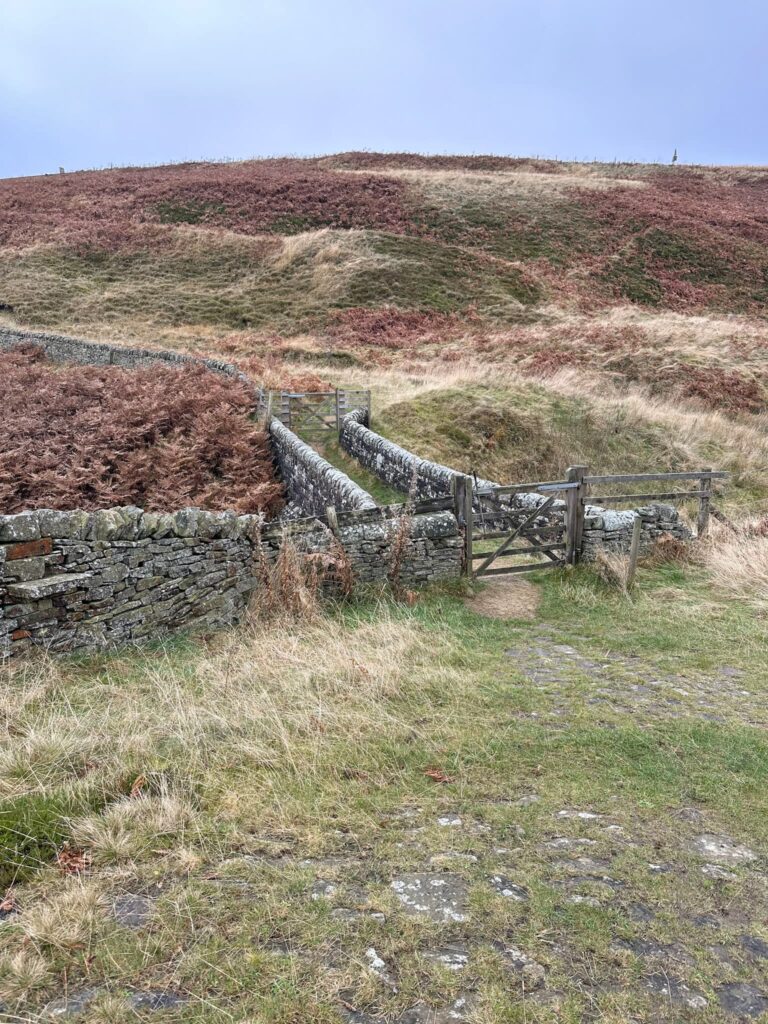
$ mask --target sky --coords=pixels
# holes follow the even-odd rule
[[[0,0],[0,177],[186,160],[317,154],[359,149],[437,153],[483,153],[575,159],[669,161],[675,149],[683,163],[768,164],[768,4],[763,0],[209,0]]]

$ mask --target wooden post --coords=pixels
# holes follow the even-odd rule
[[[577,483],[576,487],[568,489],[565,493],[566,497],[566,564],[574,565],[579,561],[581,553],[584,521],[584,511],[583,500],[586,490],[583,479],[587,472],[588,466],[578,465],[567,468],[566,480],[570,483]]]
[[[707,492],[699,498],[699,507],[697,519],[697,538],[701,538],[705,536],[708,529],[712,483],[711,477],[702,477],[699,481],[699,490]],[[711,472],[711,467],[705,467],[704,472]]]
[[[637,565],[639,553],[642,528],[642,520],[640,516],[636,514],[633,526],[629,556],[629,562],[626,579],[626,589],[629,591],[633,586]]]
[[[473,546],[473,500],[472,481],[470,477],[457,474],[454,478],[453,486],[454,506],[454,513],[460,526],[464,531],[464,553],[462,574],[472,577]]]
[[[338,387],[335,390],[335,408],[336,430],[337,436],[340,432],[340,411],[339,407],[340,399],[340,393]]]

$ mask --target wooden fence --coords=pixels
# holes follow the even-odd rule
[[[463,530],[465,572],[472,577],[516,573],[575,564],[580,558],[583,542],[585,510],[588,506],[597,506],[695,500],[698,504],[696,538],[704,537],[708,526],[714,481],[727,478],[728,474],[707,468],[689,472],[626,474],[590,476],[586,466],[569,467],[565,480],[525,483],[478,489],[470,476],[456,477],[454,491],[454,511]],[[637,484],[641,490],[631,493],[608,494],[604,489],[626,484]],[[522,494],[539,494],[543,500],[537,503],[514,503],[514,496]],[[527,555],[547,560],[521,563],[508,560]],[[678,489],[681,481],[698,481],[695,489]],[[661,483],[656,491],[647,488],[654,483]]]

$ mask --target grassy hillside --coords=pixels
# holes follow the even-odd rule
[[[486,157],[435,157],[352,153],[329,157],[80,172],[0,182],[0,316],[8,322],[262,358],[312,352],[315,363],[389,366],[464,360],[515,366],[545,377],[570,366],[605,379],[612,385],[638,384],[654,392],[750,415],[765,408],[768,287],[768,171],[761,168],[719,168],[567,163]]]
[[[0,998],[10,1019],[43,1020],[67,1007],[84,1024],[124,1024],[137,1019],[183,1024],[248,1020],[274,1024],[415,1024],[454,1020],[475,1024],[529,1024],[730,1022],[744,1017],[728,1012],[740,990],[768,1006],[765,851],[767,847],[764,626],[744,605],[714,593],[699,571],[667,566],[642,570],[633,602],[620,597],[582,570],[562,579],[544,575],[538,621],[495,622],[478,616],[455,595],[433,593],[411,608],[383,599],[330,610],[314,621],[260,623],[207,643],[175,642],[146,651],[30,665],[0,678],[6,710],[2,731],[0,838],[6,850],[0,884],[13,882],[0,926]],[[410,913],[396,887],[417,873],[456,894],[452,915]],[[714,834],[723,853],[701,847]]]

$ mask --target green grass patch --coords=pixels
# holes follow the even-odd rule
[[[608,414],[597,411],[587,399],[562,397],[532,382],[503,388],[476,385],[433,391],[383,408],[376,424],[381,433],[419,455],[480,476],[505,482],[561,478],[569,464],[588,464],[594,473],[653,469],[669,471],[687,468],[685,456],[676,448],[666,429],[633,420],[620,411]]]

